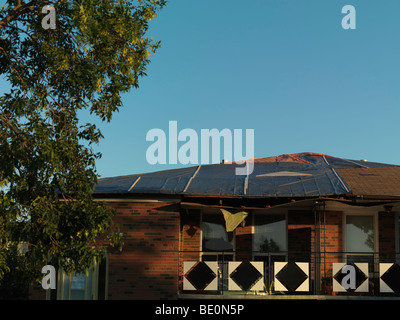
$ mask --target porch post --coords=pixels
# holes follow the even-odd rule
[[[314,213],[315,226],[314,255],[314,283],[313,287],[314,291],[314,294],[318,295],[321,294],[321,206],[325,207],[325,203],[320,201],[315,201],[313,209]],[[325,209],[323,209],[324,215],[324,224],[325,222]]]

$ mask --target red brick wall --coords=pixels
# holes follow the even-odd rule
[[[394,213],[379,212],[378,219],[379,223],[378,227],[379,233],[379,253],[381,262],[395,262],[395,252],[396,248],[395,239],[395,220]]]
[[[109,257],[108,297],[110,300],[117,299],[170,299],[176,298],[178,282],[180,214],[178,206],[167,203],[145,203],[123,202],[114,204],[117,211],[115,222],[119,224],[125,238],[125,242],[122,253],[112,253]]]
[[[342,223],[343,213],[340,211],[335,211],[317,212],[316,217],[313,211],[305,211],[289,210],[288,215],[288,240],[289,260],[298,261],[310,262],[311,270],[311,278],[314,279],[315,263],[315,251],[326,252],[320,255],[320,277],[331,276],[332,268],[332,263],[342,261],[342,241],[343,237],[342,232]],[[315,247],[315,238],[319,233],[320,247],[318,248]],[[317,221],[317,228],[314,226]]]
[[[343,211],[325,211],[325,227],[323,224],[321,231],[321,251],[325,250],[328,252],[339,252],[343,251],[343,240],[342,227]]]
[[[314,250],[314,239],[315,235],[314,222],[314,213],[310,211],[288,210],[288,244],[289,258],[290,258],[296,261],[302,261],[307,262],[311,258],[311,254]]]
[[[200,223],[201,219],[200,210],[183,210],[181,217],[181,242],[182,260],[189,261],[198,261],[200,257],[201,243],[201,228]]]
[[[342,231],[343,227],[343,211],[326,211],[325,215],[321,215],[321,219],[326,219],[324,224],[324,220],[321,221],[322,225],[321,227],[320,244],[320,250],[324,253],[321,258],[320,272],[323,285],[322,288],[322,293],[330,294],[331,292],[326,290],[325,284],[331,285],[331,280],[323,280],[326,279],[331,279],[332,275],[332,263],[343,262],[343,235]]]
[[[253,213],[251,211],[247,217],[246,217],[244,226],[239,225],[235,231],[235,242],[236,246],[235,250],[237,251],[236,256],[236,260],[239,261],[247,260],[252,261],[252,252],[253,248],[252,244],[253,238],[252,234],[253,232]]]
[[[180,260],[179,269],[179,291],[182,291],[183,287],[183,261],[200,261],[201,240],[201,217],[200,210],[190,210],[186,209],[182,210],[181,219],[180,251],[179,262]]]

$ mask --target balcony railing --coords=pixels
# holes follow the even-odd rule
[[[225,252],[213,252],[185,251],[180,253],[181,268],[180,294],[189,294],[238,295],[236,294],[273,295],[321,295],[334,296],[347,295],[400,297],[400,253],[391,254],[346,252],[275,252],[271,253],[261,252],[241,252],[237,251]]]

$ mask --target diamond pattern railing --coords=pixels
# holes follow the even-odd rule
[[[188,290],[192,289],[199,290],[206,290],[213,280],[215,280],[217,276],[217,271],[216,264],[212,265],[212,263],[203,262],[199,261],[194,263],[184,275],[185,279],[190,283],[184,283],[185,287],[184,288]],[[191,283],[192,287],[188,285]]]
[[[292,261],[290,262],[275,262],[275,289],[285,291],[294,292],[298,291],[302,285],[301,291],[309,291],[309,285],[302,286],[309,277],[308,272],[309,263],[297,263]],[[282,287],[277,288],[278,284],[278,280]]]
[[[237,289],[243,291],[258,290],[256,289],[262,290],[263,287],[255,287],[256,284],[260,282],[261,279],[263,279],[263,270],[262,263],[258,262],[243,261],[243,262],[229,262],[230,271],[233,270],[232,272],[229,272],[229,277],[231,281],[230,284],[229,289],[234,290],[236,289],[235,284],[237,285]]]
[[[283,252],[265,253],[248,252],[244,253],[238,252],[181,252],[181,259],[182,263],[181,276],[182,282],[180,288],[180,293],[201,294],[245,294],[274,295],[352,295],[375,296],[393,296],[400,297],[400,255],[385,256],[377,254],[361,254],[341,252],[317,253]]]
[[[381,290],[382,292],[393,293],[400,296],[400,265],[396,263],[383,263],[381,264],[380,275],[380,284]]]
[[[333,263],[333,275],[334,287],[335,291],[340,292],[369,292],[368,284],[366,281],[369,276],[368,267],[368,263]],[[350,277],[351,273],[353,273],[353,278]]]

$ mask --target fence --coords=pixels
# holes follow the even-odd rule
[[[242,252],[238,251],[220,252],[185,251],[180,253],[180,293],[225,295],[242,294],[275,295],[348,295],[381,296],[400,296],[400,254],[385,255],[377,253],[347,252],[254,252]]]

